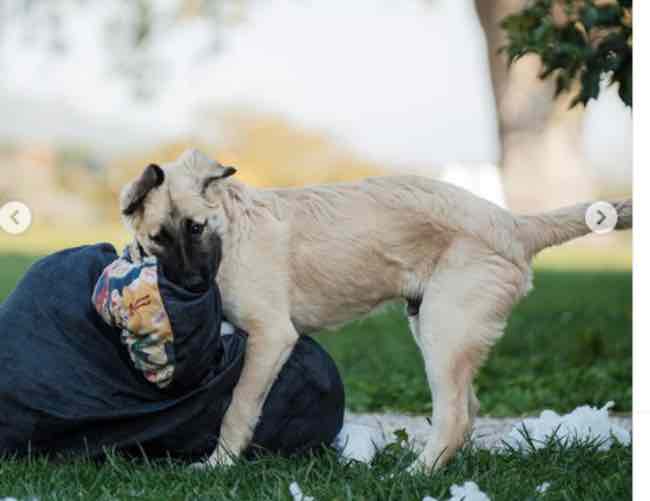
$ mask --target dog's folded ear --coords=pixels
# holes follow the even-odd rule
[[[165,178],[164,173],[161,167],[155,164],[150,164],[144,171],[140,178],[135,181],[124,190],[121,199],[121,210],[123,215],[131,215],[140,207],[150,191],[158,187],[163,183]]]
[[[204,179],[201,192],[204,197],[207,191],[212,187],[214,183],[227,178],[235,174],[238,170],[231,166],[223,166],[219,165],[214,174],[209,176]]]

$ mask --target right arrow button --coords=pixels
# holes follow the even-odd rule
[[[603,234],[612,231],[616,226],[618,219],[618,215],[615,207],[607,202],[599,201],[588,207],[585,216],[585,221],[587,225],[594,233]]]

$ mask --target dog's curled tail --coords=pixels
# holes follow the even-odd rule
[[[561,244],[578,237],[588,234],[592,231],[587,224],[585,218],[587,210],[593,203],[584,203],[537,215],[517,216],[516,222],[519,239],[523,244],[528,258],[532,258],[535,254],[548,247]],[[610,202],[616,209],[618,217],[615,229],[620,230],[632,228],[633,206],[631,198],[623,201]]]

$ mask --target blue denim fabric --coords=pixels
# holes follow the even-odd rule
[[[162,389],[149,383],[133,365],[126,348],[120,341],[120,330],[106,324],[93,307],[91,297],[95,284],[103,269],[118,257],[110,243],[65,250],[42,259],[33,265],[0,308],[0,453],[22,455],[29,453],[101,455],[107,446],[135,454],[143,451],[150,457],[170,455],[181,459],[196,460],[210,453],[216,445],[217,433],[242,369],[246,345],[246,334],[240,330],[223,337],[220,332],[222,317],[219,290],[214,286],[202,294],[190,293],[161,278],[160,286],[174,331],[177,369],[172,386]],[[330,444],[342,426],[344,407],[343,387],[334,362],[324,350],[310,338],[302,337],[270,392],[249,453],[257,449],[286,454],[308,450]]]

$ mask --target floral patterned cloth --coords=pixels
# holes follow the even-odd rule
[[[106,267],[97,282],[92,297],[92,301],[98,313],[108,324],[121,329],[121,341],[127,348],[135,368],[141,371],[147,380],[161,388],[167,387],[173,380],[175,367],[174,334],[161,294],[158,281],[158,263],[156,257],[146,257],[136,262],[132,261],[127,251],[123,256]]]

